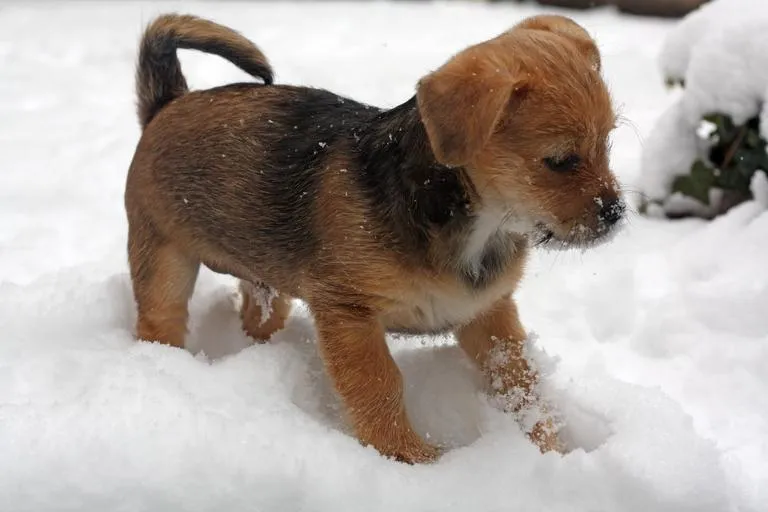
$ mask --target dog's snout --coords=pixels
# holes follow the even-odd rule
[[[619,222],[623,217],[626,210],[626,206],[623,200],[619,198],[609,200],[603,200],[598,214],[601,221],[608,226],[612,226]]]

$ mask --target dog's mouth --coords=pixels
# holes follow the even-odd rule
[[[531,240],[533,245],[537,247],[548,246],[555,238],[555,233],[550,229],[543,223],[537,223],[534,228],[533,232],[531,234]]]
[[[554,250],[587,249],[601,245],[608,242],[614,238],[616,234],[620,231],[619,226],[610,227],[602,226],[598,229],[593,229],[582,224],[575,225],[569,230],[565,236],[560,235],[552,228],[543,222],[538,222],[532,231],[529,235],[529,240],[534,247]]]

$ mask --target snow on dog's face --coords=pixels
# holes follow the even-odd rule
[[[569,19],[559,16],[539,16],[527,20],[494,39],[469,48],[420,81],[417,93],[420,112],[436,158],[445,165],[463,167],[472,181],[482,208],[500,212],[512,229],[530,235],[535,243],[553,242],[554,247],[589,246],[607,239],[621,223],[625,211],[616,180],[609,167],[609,135],[615,125],[616,118],[607,88],[600,75],[600,57],[597,47],[586,31]]]

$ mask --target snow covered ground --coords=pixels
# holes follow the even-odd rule
[[[385,460],[350,437],[317,356],[311,319],[301,309],[270,345],[249,346],[237,323],[230,280],[204,272],[193,300],[190,352],[131,341],[134,314],[125,259],[124,177],[138,135],[132,86],[136,41],[144,23],[159,12],[175,9],[213,17],[244,32],[261,46],[274,63],[279,81],[317,85],[385,107],[408,98],[418,77],[466,45],[494,35],[535,10],[518,4],[280,3],[3,2],[0,8],[0,508],[4,512],[77,510],[292,511],[768,511],[768,293],[768,219],[763,202],[747,203],[711,223],[691,220],[673,223],[636,217],[615,243],[586,253],[537,253],[519,295],[522,318],[552,362],[548,385],[568,424],[569,455],[541,455],[525,440],[513,421],[484,403],[474,370],[449,340],[428,338],[391,340],[405,375],[410,411],[420,432],[453,448],[435,465],[412,467]],[[608,9],[577,15],[601,42],[606,75],[627,122],[615,134],[613,164],[632,195],[644,138],[674,99],[664,90],[655,60],[671,22],[621,17]],[[204,87],[244,78],[231,66],[212,57],[183,54],[184,69],[193,86]]]

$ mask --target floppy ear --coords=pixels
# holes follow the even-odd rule
[[[557,15],[539,15],[525,19],[510,30],[524,29],[548,31],[562,36],[570,40],[576,47],[592,64],[595,70],[599,71],[601,66],[601,58],[600,53],[594,40],[584,28],[568,17]]]
[[[501,59],[495,59],[491,48],[471,47],[453,58],[441,67],[419,81],[416,94],[419,111],[433,151],[437,160],[444,165],[457,166],[466,164],[488,141],[514,93],[522,88],[522,82],[515,78]]]

